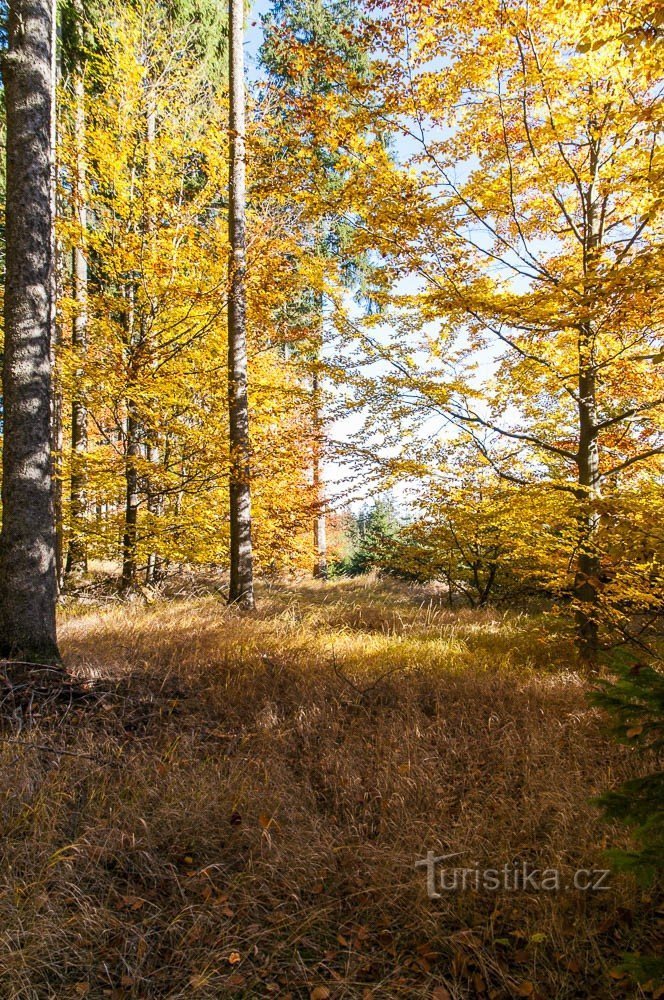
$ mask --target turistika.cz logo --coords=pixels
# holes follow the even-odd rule
[[[429,851],[425,858],[415,861],[415,867],[426,869],[427,896],[432,899],[442,898],[443,893],[465,891],[484,892],[552,892],[572,889],[585,892],[606,891],[610,889],[608,882],[611,870],[597,869],[579,869],[567,875],[558,868],[533,868],[525,862],[512,862],[497,868],[463,867],[450,867],[447,863],[452,859],[462,857],[461,853],[437,856],[433,851]]]

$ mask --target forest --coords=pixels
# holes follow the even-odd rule
[[[650,0],[7,0],[0,2],[1,529],[0,534],[0,997],[9,1000],[214,1000],[218,998],[304,1000],[664,1000],[664,7]]]

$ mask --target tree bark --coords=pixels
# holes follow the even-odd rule
[[[123,591],[128,591],[133,587],[136,581],[137,563],[137,537],[138,511],[140,501],[138,483],[138,471],[136,462],[141,456],[140,430],[138,422],[130,404],[127,420],[125,477],[126,488],[124,529],[123,540],[123,557],[121,586]]]
[[[591,664],[595,659],[598,648],[599,626],[597,618],[597,608],[599,593],[600,559],[597,544],[597,530],[599,526],[599,517],[596,507],[596,501],[599,495],[599,454],[596,425],[596,378],[589,360],[582,365],[579,381],[579,429],[577,515],[579,537],[577,563],[574,586],[577,644],[582,660]],[[581,333],[582,358],[587,354],[589,333]]]
[[[63,427],[63,393],[56,377],[54,378],[52,388],[52,451],[53,499],[56,540],[56,577],[59,589],[64,581],[64,523],[62,462],[64,438]],[[60,342],[60,331],[56,326],[56,348],[53,352],[54,357]]]
[[[163,561],[154,550],[148,553],[145,578],[147,586],[162,580],[164,573]],[[154,518],[158,518],[163,512],[163,504],[161,494],[148,482],[147,495],[147,510]],[[146,456],[151,465],[156,468],[160,465],[161,451],[157,443],[150,441],[146,447]],[[152,529],[154,540],[154,527]]]
[[[246,318],[246,185],[244,43],[244,0],[230,0],[229,37],[230,116],[229,231],[231,252],[228,309],[228,382],[230,461],[229,493],[230,497],[230,579],[229,602],[248,610],[254,608],[253,561],[251,508],[251,455],[249,427]]]
[[[57,594],[56,555],[52,468],[52,342],[54,331],[54,294],[55,254],[54,225],[54,69],[55,13],[53,0],[14,0],[9,5],[8,50],[2,64],[7,114],[7,149],[5,329],[5,351],[3,369],[3,520],[0,541],[0,652],[1,656],[53,662],[58,660],[55,613]]]
[[[327,551],[327,520],[323,492],[320,456],[317,452],[314,456],[313,483],[317,499],[318,508],[314,518],[313,532],[314,536],[315,561],[313,574],[314,578],[326,580],[328,576]]]
[[[85,158],[85,94],[84,79],[81,71],[74,75],[76,166],[74,180],[74,201],[81,242],[74,248],[72,264],[73,295],[76,305],[72,329],[72,347],[80,362],[77,372],[72,401],[70,498],[71,502],[70,519],[71,525],[66,568],[67,573],[87,571],[87,549],[83,522],[87,511],[87,476],[86,461],[88,445],[88,416],[84,393],[82,389],[83,373],[83,361],[87,352],[88,340],[88,268],[84,241],[87,227],[86,167]]]
[[[577,648],[581,659],[591,667],[595,662],[599,644],[599,625],[598,618],[600,559],[597,535],[599,524],[597,501],[600,495],[600,464],[597,419],[597,374],[595,354],[595,333],[591,318],[579,331],[578,349],[579,359],[578,400],[579,441],[577,458],[578,472],[577,507],[578,539],[578,552],[574,587]],[[599,139],[590,134],[589,139],[591,180],[585,193],[584,290],[588,310],[591,314],[598,292],[597,266],[602,237],[599,198]]]
[[[151,180],[154,174],[155,166],[154,145],[156,137],[156,111],[153,97],[148,93],[147,103],[146,126],[146,169],[149,189]],[[163,568],[162,561],[155,551],[149,551],[147,559],[145,579],[147,586],[157,582],[163,575]],[[162,498],[148,475],[147,492],[147,509],[149,514],[156,518],[162,513]],[[156,469],[160,464],[161,451],[158,442],[155,438],[156,432],[152,431],[149,435],[151,439],[146,442],[146,459]],[[154,220],[148,210],[145,211],[144,228],[147,235],[154,230]]]
[[[313,576],[317,579],[326,580],[328,575],[327,556],[327,524],[322,469],[323,447],[323,421],[321,403],[320,383],[318,371],[314,370],[312,385],[313,419],[314,425],[313,472],[313,487],[317,506],[314,518],[313,530],[315,557]],[[319,359],[322,347],[322,331],[317,361]]]
[[[137,564],[138,516],[140,501],[138,463],[142,455],[141,427],[130,392],[126,401],[126,419],[124,423],[125,461],[124,469],[125,481],[125,500],[124,523],[121,537],[122,559],[121,591],[126,592],[133,588],[136,582]],[[125,317],[126,331],[126,344],[129,357],[127,373],[128,387],[133,386],[136,374],[136,286],[130,283],[125,289],[125,296],[127,300],[127,312]]]

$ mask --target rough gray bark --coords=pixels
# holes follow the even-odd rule
[[[66,573],[85,572],[87,568],[87,551],[83,523],[87,508],[87,479],[86,460],[88,444],[88,413],[82,386],[83,364],[88,344],[88,269],[85,246],[80,244],[73,249],[72,272],[73,297],[76,303],[72,329],[72,346],[82,366],[77,371],[77,379],[72,400],[71,427],[71,478],[70,482],[71,526],[67,557]],[[87,210],[85,144],[85,92],[83,75],[78,71],[73,78],[75,105],[75,139],[77,158],[74,180],[74,205],[82,241],[87,229]]]
[[[244,43],[244,0],[230,0],[229,20],[230,118],[229,232],[231,251],[228,308],[228,371],[230,470],[229,484],[230,504],[230,579],[229,602],[248,610],[254,607],[252,536],[250,480],[251,476],[247,370],[246,307],[246,185]]]
[[[57,596],[56,553],[51,450],[52,432],[51,396],[55,258],[53,186],[54,68],[55,12],[52,0],[14,0],[9,4],[8,47],[2,66],[7,114],[6,278],[5,291],[5,351],[3,369],[3,520],[0,541],[0,652],[1,656],[53,662],[59,659],[56,637],[55,607]]]

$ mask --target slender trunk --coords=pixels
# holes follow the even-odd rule
[[[146,570],[146,584],[151,584],[160,580],[163,576],[163,561],[154,550],[148,554]],[[147,510],[155,519],[161,515],[163,507],[162,498],[153,484],[149,482],[147,493]],[[160,463],[160,457],[161,453],[158,444],[151,442],[147,444],[147,458],[151,465],[156,468]],[[152,529],[154,537],[154,525]]]
[[[52,342],[54,330],[54,92],[55,10],[53,0],[14,0],[9,4],[8,49],[2,64],[7,115],[6,213],[5,348],[3,371],[3,520],[0,541],[0,656],[51,661],[58,661],[55,613],[57,594],[56,553],[52,473]]]
[[[230,581],[229,602],[251,611],[254,606],[250,474],[250,448],[247,371],[246,304],[246,199],[244,41],[244,0],[230,0],[229,39],[230,99],[230,123],[229,232],[231,249],[228,309],[228,370],[230,469],[229,489],[230,499]]]
[[[140,424],[133,401],[130,397],[127,401],[127,412],[125,428],[125,480],[124,521],[122,537],[122,565],[121,590],[128,591],[135,585],[137,568],[137,537],[138,513],[140,501],[139,491],[138,462],[141,456],[141,433]],[[136,290],[134,285],[129,285],[126,291],[128,305],[126,318],[127,344],[130,356],[128,368],[128,382],[130,386],[134,383],[136,359],[135,354],[135,308]]]
[[[86,169],[85,158],[85,97],[84,80],[81,72],[74,76],[76,163],[74,181],[74,206],[79,229],[79,241],[74,249],[72,262],[73,296],[76,303],[72,331],[72,346],[79,362],[76,374],[72,403],[70,496],[71,500],[71,525],[67,559],[66,572],[85,572],[87,568],[87,549],[85,537],[84,521],[87,510],[87,472],[86,463],[88,444],[88,412],[82,385],[83,379],[83,366],[88,344],[88,270],[85,246],[87,223]]]
[[[317,497],[318,508],[314,518],[313,532],[314,536],[315,560],[313,576],[317,579],[326,580],[328,575],[327,552],[327,518],[324,503],[320,455],[316,452],[314,459],[313,479],[314,491]]]
[[[151,186],[150,181],[154,173],[155,166],[154,145],[156,134],[156,112],[154,102],[149,94],[146,119],[146,139],[147,147],[146,168],[148,183],[146,187],[148,194]],[[162,571],[161,562],[156,552],[152,551],[148,554],[145,578],[146,584],[150,585],[159,579]],[[160,515],[162,508],[162,499],[149,478],[147,486],[147,493],[146,504],[149,514],[156,518]],[[149,463],[156,468],[160,462],[160,449],[158,443],[153,440],[146,444],[146,457]],[[154,220],[146,206],[144,225],[145,232],[149,234],[154,228]]]
[[[600,559],[597,544],[597,532],[599,521],[596,502],[599,495],[599,453],[596,426],[596,378],[590,363],[586,362],[582,366],[579,382],[579,402],[578,406],[579,424],[578,477],[579,488],[577,495],[578,553],[574,586],[577,644],[581,658],[588,663],[593,662],[597,654],[599,629],[597,617],[599,589]],[[587,355],[589,333],[581,333],[582,358]]]
[[[327,556],[327,532],[326,515],[322,469],[323,447],[323,420],[320,379],[317,367],[315,367],[312,382],[312,394],[314,437],[313,460],[313,484],[316,506],[313,528],[315,559],[313,578],[326,580],[328,575]],[[323,341],[323,324],[322,299],[319,299],[318,305],[320,325],[319,337],[315,362],[317,364],[321,360]]]
[[[137,531],[139,500],[137,460],[141,453],[140,431],[138,422],[134,414],[132,405],[130,406],[127,421],[125,480],[126,485],[125,500],[125,511],[123,545],[123,560],[121,586],[124,591],[131,589],[136,582],[137,562]]]
[[[578,551],[574,589],[577,645],[581,659],[591,666],[595,661],[599,644],[599,628],[598,617],[600,558],[598,544],[599,513],[597,509],[597,501],[600,495],[600,466],[597,421],[597,383],[595,353],[595,333],[591,319],[580,328],[578,343],[579,367],[578,392],[578,418],[579,442],[577,459],[578,471],[577,510],[578,536]],[[597,264],[601,241],[601,218],[599,202],[599,140],[590,135],[590,159],[591,181],[585,193],[585,244],[584,248],[585,294],[587,308],[591,315],[598,290]]]
[[[479,603],[479,607],[483,608],[488,605],[491,594],[494,584],[497,572],[497,565],[491,563],[488,570],[488,575],[481,593]]]

